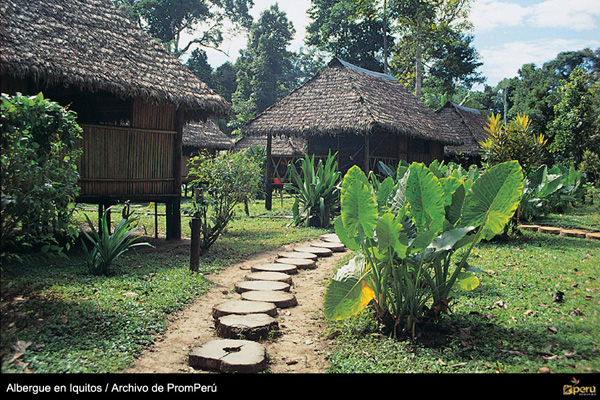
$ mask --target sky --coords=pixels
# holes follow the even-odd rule
[[[471,5],[470,20],[474,26],[471,32],[474,37],[473,46],[479,53],[482,64],[478,71],[487,78],[486,85],[496,86],[501,79],[516,77],[521,66],[531,62],[539,67],[546,62],[554,59],[561,51],[572,51],[587,48],[596,49],[600,48],[600,0],[474,0]],[[289,51],[297,51],[304,45],[303,40],[306,26],[310,21],[305,11],[310,7],[310,0],[254,0],[254,6],[250,11],[256,21],[259,17],[260,13],[276,2],[295,26],[296,34]],[[207,49],[209,63],[215,68],[227,61],[235,62],[240,50],[246,47],[247,37],[242,34],[224,43],[221,49],[229,55]],[[477,86],[475,90],[483,89]]]

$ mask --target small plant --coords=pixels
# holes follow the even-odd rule
[[[344,319],[356,314],[370,303],[375,307],[379,322],[395,335],[411,333],[422,317],[436,317],[448,311],[451,291],[456,284],[465,290],[471,290],[479,285],[478,279],[470,272],[480,272],[468,264],[469,255],[477,243],[484,239],[488,240],[502,232],[516,210],[522,195],[524,177],[520,166],[515,160],[496,165],[480,175],[467,173],[450,172],[448,176],[439,178],[422,163],[414,163],[400,174],[396,182],[389,176],[375,189],[359,167],[352,167],[344,177],[341,190],[341,216],[335,220],[335,233],[348,248],[358,253],[357,257],[337,271],[327,287],[324,303],[325,316],[331,319]]]
[[[199,245],[200,253],[206,252],[224,231],[233,216],[236,205],[245,202],[258,191],[261,176],[259,162],[243,153],[223,153],[214,157],[202,156],[194,157],[190,162],[190,174],[198,178],[191,182],[194,189],[194,199],[191,212],[193,218],[200,220],[200,241]]]
[[[295,168],[289,169],[293,184],[286,184],[285,188],[295,199],[293,210],[294,224],[317,227],[328,227],[334,210],[339,204],[339,186],[341,177],[335,155],[330,152],[325,162],[320,159],[315,166],[315,157],[306,154],[300,162],[300,172]]]
[[[85,217],[91,232],[82,231],[84,235],[92,243],[91,250],[88,249],[82,238],[84,252],[86,257],[86,263],[89,271],[94,275],[109,275],[111,267],[115,260],[124,253],[133,247],[142,245],[151,246],[149,243],[133,243],[138,238],[131,235],[141,228],[132,226],[136,219],[125,213],[123,217],[112,233],[110,232],[109,209],[105,211],[100,219],[100,225],[97,231],[87,215]]]

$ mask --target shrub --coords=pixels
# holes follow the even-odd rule
[[[233,216],[235,207],[238,203],[246,201],[257,192],[261,178],[260,166],[256,160],[241,153],[223,153],[213,157],[203,155],[195,157],[190,160],[190,175],[196,178],[191,183],[194,193],[193,202],[191,211],[193,218],[200,220],[200,252],[203,253],[207,251],[222,233]]]
[[[317,227],[328,227],[334,210],[339,204],[339,186],[341,177],[335,155],[330,152],[324,163],[321,159],[315,165],[315,157],[306,154],[300,161],[300,172],[295,168],[289,169],[293,184],[286,184],[285,188],[295,199],[293,207],[293,215],[295,224]]]
[[[10,247],[11,251],[42,244],[42,250],[60,249],[58,238],[76,232],[70,224],[73,210],[71,203],[78,194],[77,182],[79,178],[76,162],[81,152],[75,143],[80,139],[82,130],[76,122],[76,116],[74,112],[67,110],[56,103],[46,100],[41,93],[36,96],[27,97],[19,94],[12,96],[2,94],[0,127],[2,136],[1,143],[2,176],[1,183],[1,245],[3,253]]]
[[[86,256],[86,262],[89,272],[95,275],[109,275],[111,271],[111,267],[116,259],[133,247],[143,245],[152,246],[147,243],[133,243],[138,238],[131,235],[141,228],[132,226],[136,219],[131,217],[125,210],[123,217],[111,234],[110,208],[103,213],[98,230],[96,230],[86,213],[84,214],[91,232],[82,231],[83,233],[91,243],[91,250],[88,250],[86,243],[82,239],[83,245],[83,249]]]
[[[489,134],[488,139],[481,143],[481,149],[482,157],[486,164],[492,166],[499,163],[515,160],[518,161],[526,175],[534,171],[545,162],[546,156],[546,148],[547,140],[543,134],[536,134],[532,131],[531,124],[531,119],[527,116],[522,116],[518,115],[509,122],[508,127],[501,121],[499,113],[490,116],[486,130]]]

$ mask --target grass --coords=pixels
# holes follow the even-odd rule
[[[73,251],[68,258],[43,259],[35,256],[28,257],[26,263],[4,265],[2,273],[2,332],[1,345],[3,373],[35,372],[40,373],[107,373],[118,372],[132,365],[136,357],[164,331],[168,318],[207,291],[211,285],[202,275],[207,272],[216,272],[257,252],[278,247],[284,244],[315,238],[326,230],[288,227],[290,219],[274,217],[285,214],[290,200],[285,198],[284,204],[274,201],[272,210],[267,213],[261,201],[250,205],[250,216],[246,216],[241,206],[225,233],[201,260],[200,273],[191,273],[189,269],[189,253],[152,252],[131,250],[117,260],[113,275],[106,277],[97,277],[88,273],[81,252]],[[141,214],[139,223],[151,225],[154,216]],[[186,221],[182,223],[184,238],[189,227]],[[115,210],[113,221],[119,218],[119,213]],[[83,215],[79,215],[77,220],[84,221]]]
[[[600,341],[600,307],[598,273],[600,262],[600,242],[528,232],[519,235],[482,244],[474,251],[471,261],[472,265],[489,273],[481,276],[482,286],[471,292],[456,293],[451,313],[434,324],[422,326],[422,336],[416,341],[390,339],[379,334],[370,310],[350,320],[329,323],[328,334],[336,337],[330,359],[329,373],[533,373],[541,371],[557,373],[596,373],[600,371],[600,360],[598,348]],[[591,211],[586,209],[578,211],[586,223],[600,215],[597,209],[586,219],[583,214]],[[553,301],[558,292],[563,293],[561,302]],[[568,223],[577,228],[583,228],[573,219]]]

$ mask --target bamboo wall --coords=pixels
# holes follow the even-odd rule
[[[83,131],[83,153],[79,161],[81,196],[115,196],[134,195],[132,196],[170,194],[174,193],[174,186],[175,180],[173,170],[174,141],[176,132],[108,126],[82,125]]]

